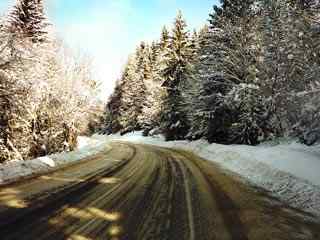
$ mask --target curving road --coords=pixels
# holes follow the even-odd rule
[[[137,145],[121,142],[114,142],[111,149],[94,156],[80,163],[47,175],[0,188],[0,239],[33,240],[51,239],[90,240],[120,240],[124,239],[133,240],[240,240],[252,239],[261,240],[268,239],[273,240],[320,239],[320,222],[310,215],[288,207],[261,190],[245,184],[237,177],[223,171],[216,166],[188,152],[143,145]]]

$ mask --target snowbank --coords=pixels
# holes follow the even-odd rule
[[[229,146],[217,144],[210,144],[204,141],[197,141],[191,142],[185,141],[165,142],[162,137],[142,137],[141,132],[131,133],[122,137],[118,135],[108,136],[95,136],[96,139],[101,139],[129,141],[137,143],[150,144],[167,147],[175,148],[179,148],[192,151],[200,156],[218,164],[223,168],[238,174],[248,181],[257,186],[265,189],[291,206],[320,216],[320,146],[309,147],[296,143],[284,143],[273,146],[269,145],[263,145],[255,147],[251,146],[235,145]]]
[[[77,140],[78,144],[77,149],[82,149],[89,146],[95,146],[97,145],[102,141],[100,140],[89,137],[83,136],[79,136]]]
[[[42,157],[27,161],[15,161],[4,164],[0,164],[0,185],[11,183],[21,179],[43,174],[50,172],[74,163],[85,159],[102,151],[107,149],[107,145],[105,141],[84,137],[80,137],[79,142],[78,149],[72,152],[55,154],[48,156]]]

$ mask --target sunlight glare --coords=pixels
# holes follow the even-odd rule
[[[69,215],[76,218],[83,219],[91,219],[95,217],[90,213],[88,211],[75,208],[68,208],[65,210],[65,214]]]
[[[109,235],[112,236],[118,236],[122,233],[122,229],[121,227],[116,225],[112,225],[108,230]]]
[[[93,240],[91,238],[85,237],[81,235],[72,235],[69,240]]]
[[[84,182],[86,181],[82,179],[72,178],[68,178],[54,177],[46,176],[42,176],[41,179],[46,180],[62,181],[63,182]]]
[[[22,208],[26,208],[28,205],[24,200],[20,199],[18,195],[20,192],[21,191],[11,188],[7,188],[0,191],[0,205],[6,206],[9,207],[21,209]]]
[[[104,211],[97,208],[90,207],[89,209],[88,207],[88,211],[93,215],[96,217],[109,221],[116,221],[120,219],[121,217],[122,216],[118,213],[109,213]]]
[[[113,178],[103,178],[99,180],[99,183],[106,184],[112,184],[120,182],[120,180],[121,179],[117,178],[111,177]]]

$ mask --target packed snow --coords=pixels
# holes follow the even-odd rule
[[[107,136],[95,136],[96,139],[108,139],[108,141],[114,141],[119,140],[174,148],[178,148],[192,151],[202,157],[218,164],[223,168],[239,175],[245,180],[257,186],[265,189],[291,206],[311,213],[320,216],[320,146],[309,147],[292,141],[274,144],[271,143],[258,146],[232,145],[229,146],[217,144],[211,144],[202,140],[192,142],[186,141],[165,142],[162,136],[154,137],[143,137],[141,132],[137,132],[128,134],[124,136],[115,135]]]
[[[54,154],[49,156],[40,157],[32,160],[26,161],[12,161],[5,164],[0,164],[0,185],[7,184],[25,178],[47,173],[65,166],[85,159],[86,158],[96,154],[106,149],[107,147],[106,143],[100,140],[95,139],[86,137],[79,137],[78,142],[78,149],[72,152]]]
[[[56,166],[55,162],[49,157],[47,156],[43,157],[38,158],[40,162],[41,162],[49,166],[49,167],[53,167],[52,168]]]

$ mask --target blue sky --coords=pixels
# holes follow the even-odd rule
[[[150,41],[158,38],[163,25],[171,26],[174,18],[178,10],[182,10],[190,29],[198,28],[205,24],[213,5],[217,4],[218,0],[47,0],[47,9],[49,17],[60,37],[72,48],[83,52],[92,57],[95,70],[95,76],[103,82],[103,89],[107,95],[112,91],[115,80],[120,75],[123,64],[125,63],[128,55],[133,52],[137,44],[141,41]],[[0,10],[3,14],[16,0],[0,0]]]

